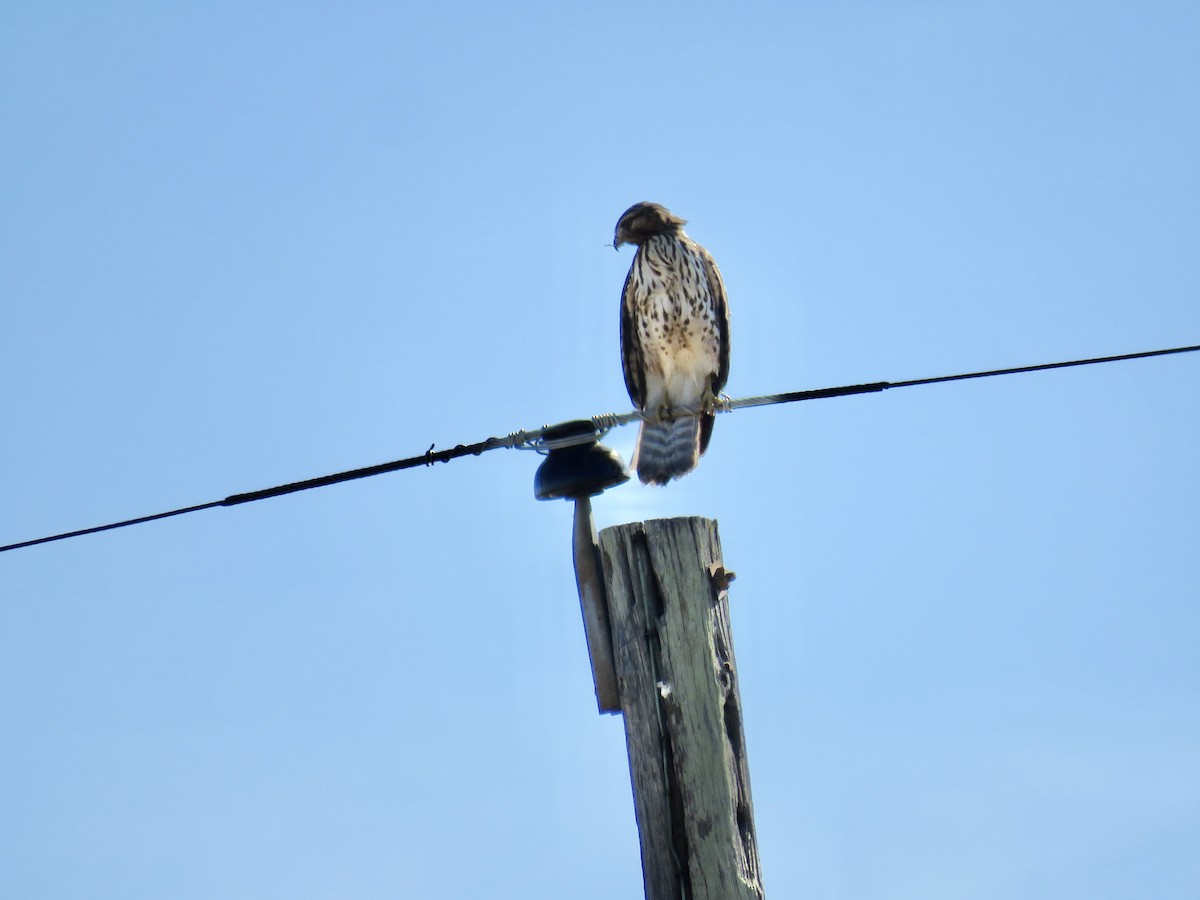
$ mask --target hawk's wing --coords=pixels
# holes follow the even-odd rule
[[[701,246],[697,245],[704,267],[713,304],[713,310],[718,330],[719,344],[719,365],[717,374],[712,383],[713,394],[718,394],[724,387],[728,378],[730,362],[730,323],[727,297],[721,274],[711,254]]]
[[[718,334],[718,370],[711,382],[711,389],[714,397],[720,394],[728,378],[730,361],[730,324],[727,297],[721,274],[711,254],[702,246],[696,245],[704,270],[712,303],[712,310]],[[700,454],[705,453],[710,442],[716,416],[710,413],[700,417]]]
[[[632,296],[636,258],[635,263],[631,266],[623,287],[620,336],[624,378],[629,395],[636,408],[642,409],[646,396],[644,352],[639,339],[637,326],[634,316],[635,298]]]

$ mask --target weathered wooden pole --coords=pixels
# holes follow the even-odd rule
[[[726,590],[733,575],[724,569],[715,521],[693,517],[631,523],[604,529],[599,536],[617,680],[626,733],[647,900],[760,900],[764,897],[754,824]]]
[[[579,595],[599,711],[623,713],[647,900],[763,900],[727,598],[733,575],[723,567],[716,522],[700,518],[656,520],[607,528],[597,537],[589,497],[630,478],[619,456],[597,443],[597,426],[590,420],[578,420],[543,430],[548,455],[535,476],[535,496],[543,500],[562,498],[575,500],[572,548]]]

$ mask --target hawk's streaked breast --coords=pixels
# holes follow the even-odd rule
[[[644,409],[653,409],[663,406],[697,406],[719,366],[719,336],[715,308],[699,246],[685,236],[655,235],[641,245],[633,262],[631,291],[628,300],[634,307],[634,317],[647,375]]]

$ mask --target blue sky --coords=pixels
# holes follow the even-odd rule
[[[627,410],[617,343],[619,291],[632,254],[607,247],[619,212],[645,198],[677,211],[723,267],[733,318],[732,396],[925,376],[1200,343],[1200,12],[1190,3],[828,3],[564,5],[6,3],[0,24],[0,544],[131,517],[596,413]],[[662,490],[627,484],[596,499],[598,525],[686,514],[716,518],[736,582],[730,594],[758,832],[768,895],[815,898],[1136,898],[1200,893],[1200,689],[1196,354],[737,412],[721,418],[699,470]],[[621,719],[596,715],[571,566],[569,504],[533,501],[536,454],[504,450],[444,465],[12,552],[0,556],[0,893],[13,898],[640,897],[641,881]],[[629,459],[633,429],[607,439]]]

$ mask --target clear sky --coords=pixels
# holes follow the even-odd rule
[[[628,406],[618,354],[619,293],[632,253],[608,247],[618,214],[643,198],[670,206],[722,265],[733,315],[732,397],[1200,344],[1200,10],[1195,3],[1006,2],[534,4],[8,2],[0,21],[0,544],[141,515]],[[685,514],[717,518],[734,583],[731,604],[758,832],[768,896],[812,900],[1091,900],[1200,896],[1200,488],[1197,477],[1199,354],[735,412],[721,418],[699,471],[662,490],[628,484],[596,499],[598,525]],[[642,896],[622,720],[596,714],[571,565],[569,504],[534,501],[535,454],[502,449],[476,458],[0,555],[0,896],[18,898],[605,898]],[[626,427],[607,440],[628,459],[635,433]]]

